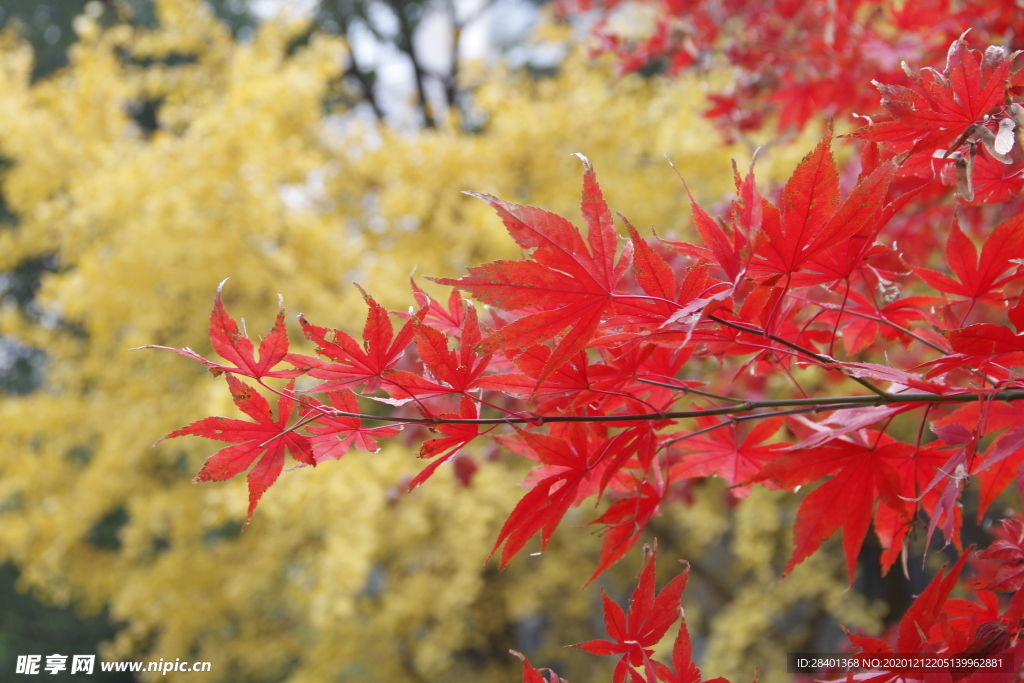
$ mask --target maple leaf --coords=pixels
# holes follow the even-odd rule
[[[639,485],[636,494],[617,501],[595,520],[589,523],[606,525],[601,551],[597,567],[584,586],[588,585],[609,567],[618,561],[631,549],[650,520],[658,511],[663,498],[663,492],[646,480]]]
[[[986,549],[978,553],[979,558],[993,561],[999,564],[996,574],[985,586],[986,590],[1013,592],[1020,590],[1024,585],[1024,523],[1020,519],[1010,518],[1004,518],[1001,523],[1002,528],[998,538]]]
[[[674,271],[662,256],[658,254],[628,221],[623,219],[634,248],[633,269],[637,282],[648,295],[669,301],[674,301],[678,287]]]
[[[822,140],[814,150],[804,157],[783,189],[781,212],[766,202],[763,213],[762,229],[767,239],[760,242],[749,271],[755,278],[774,274],[791,276],[835,247],[853,238],[866,242],[880,229],[883,204],[889,186],[898,168],[899,158],[882,164],[866,177],[860,179],[849,196],[839,204],[839,175],[831,150],[831,125]],[[843,270],[850,270],[861,256],[856,250],[844,258]],[[818,263],[817,268],[829,270]]]
[[[933,367],[925,377],[937,375],[964,366],[988,370],[989,365],[998,362],[1002,365],[1009,366],[1024,365],[1024,334],[1017,335],[1008,327],[991,323],[979,323],[949,332],[949,341],[954,353],[921,365]]]
[[[761,198],[757,191],[752,167],[746,181],[741,187],[740,196],[732,203],[733,217],[746,217],[745,223],[734,220],[730,231],[726,232],[696,201],[687,189],[695,226],[706,247],[696,247],[683,243],[675,245],[683,251],[718,264],[724,271],[728,282],[736,283],[746,271],[750,256],[748,249],[752,236],[761,231],[764,210],[770,210],[772,219],[777,213],[773,207]]]
[[[570,506],[577,502],[577,495],[590,476],[591,471],[604,454],[603,450],[591,448],[585,426],[573,422],[566,428],[568,439],[518,430],[522,446],[532,457],[545,465],[548,474],[534,484],[532,488],[517,504],[503,526],[488,559],[504,544],[499,568],[503,569],[533,535],[540,532],[542,550],[546,547],[551,536]],[[501,442],[508,445],[508,439]]]
[[[442,332],[418,321],[415,325],[415,344],[421,361],[436,381],[402,370],[389,370],[384,373],[385,382],[383,386],[390,396],[401,401],[417,398],[426,398],[449,394],[464,394],[478,386],[478,379],[488,366],[491,358],[490,353],[479,358],[473,349],[481,341],[481,333],[475,309],[471,306],[463,318],[460,334],[460,351],[456,353],[448,348],[448,340]]]
[[[535,484],[513,509],[498,535],[498,539],[487,557],[488,561],[503,543],[502,558],[499,566],[502,570],[536,532],[541,531],[541,550],[545,549],[555,530],[567,510],[577,499],[577,495],[587,473],[588,451],[585,441],[586,435],[580,436],[576,429],[572,445],[560,438],[528,432],[519,433],[543,463],[561,469],[558,473],[546,477]]]
[[[876,435],[869,441],[866,434],[856,441],[836,440],[821,446],[792,451],[779,457],[767,465],[752,481],[770,480],[780,488],[789,489],[816,481],[830,474],[835,474],[805,497],[800,506],[794,530],[794,552],[784,571],[784,576],[819,548],[822,543],[842,527],[849,579],[852,584],[858,554],[870,525],[875,502],[881,499],[892,509],[906,508],[910,504],[901,500],[900,479],[892,461],[907,457],[915,449],[911,445],[895,441],[883,435]]]
[[[656,426],[649,421],[638,421],[627,429],[603,441],[598,451],[595,468],[603,469],[597,490],[598,495],[603,495],[606,489],[615,478],[621,479],[622,470],[628,466],[635,470],[639,470],[640,476],[645,477],[652,474],[660,479],[660,475],[651,472],[655,457],[660,448],[658,436],[655,432]]]
[[[462,448],[479,435],[479,427],[475,424],[441,424],[436,429],[446,436],[425,441],[419,453],[419,458],[436,458],[409,482],[408,486],[410,490],[418,486],[430,478],[439,466],[452,460]],[[467,396],[462,397],[459,414],[442,414],[441,418],[474,420],[478,418],[476,403]]]
[[[937,444],[924,447],[919,447],[905,457],[899,457],[888,460],[897,472],[900,501],[896,507],[883,500],[879,500],[874,519],[874,527],[882,549],[880,565],[883,576],[888,572],[903,550],[903,540],[914,524],[914,517],[918,508],[911,502],[920,500],[919,506],[929,515],[935,514],[935,505],[939,496],[937,491],[926,491],[938,470],[948,463],[950,455]]]
[[[941,392],[949,387],[941,382],[923,380],[915,373],[888,366],[864,362],[840,362],[829,365],[830,369],[842,370],[846,374],[852,377],[876,379],[889,382],[896,386],[914,388],[924,392]],[[881,406],[877,408],[888,408],[898,412],[913,408],[915,404],[893,404],[886,407]],[[858,411],[870,411],[870,407],[863,409],[853,409],[847,412],[856,415]]]
[[[996,159],[983,148],[978,153],[974,161],[974,173],[972,177],[974,196],[970,204],[991,204],[1004,202],[1019,194],[1024,187],[1024,169],[1005,164]]]
[[[799,262],[806,259],[803,254],[818,235],[838,206],[839,198],[839,175],[831,149],[832,128],[830,124],[821,142],[801,160],[783,189],[781,213],[782,221],[766,221],[762,224],[768,240],[757,253],[767,260],[771,268],[781,273],[793,272],[799,268]]]
[[[523,665],[523,675],[522,679],[523,683],[569,683],[560,677],[554,671],[547,669],[537,670],[524,655],[514,650],[509,650],[510,653],[522,661]],[[548,671],[550,678],[546,679],[540,671]]]
[[[1017,53],[1009,54],[1001,48],[990,46],[983,57],[978,51],[967,49],[965,39],[966,33],[950,45],[944,72],[926,68],[916,73],[904,64],[904,70],[917,88],[887,85],[874,82],[883,96],[882,104],[893,120],[872,124],[857,131],[854,136],[874,141],[913,144],[916,150],[928,155],[937,149],[945,149],[991,109],[1003,103],[1004,84],[1011,76],[1011,64]]]
[[[690,332],[707,312],[711,311],[732,292],[733,287],[722,283],[713,282],[709,276],[704,251],[684,243],[664,242],[685,253],[696,254],[700,261],[686,271],[682,285],[678,285],[672,268],[663,257],[641,238],[635,228],[620,214],[629,233],[634,250],[634,274],[637,282],[648,296],[619,295],[613,303],[617,316],[608,321],[608,326],[619,325],[623,323],[658,326],[659,331],[643,335],[649,337],[659,336],[661,342],[667,343],[670,337],[680,335],[676,330],[660,331],[665,325],[681,321]],[[698,221],[699,206],[694,206],[694,218]],[[606,341],[595,341],[593,345],[607,344]],[[710,294],[709,288],[718,290]],[[685,341],[680,346],[687,347]]]
[[[640,572],[639,581],[630,598],[627,613],[602,590],[605,626],[611,640],[594,640],[572,645],[599,656],[618,655],[620,659],[613,672],[613,683],[624,683],[627,675],[634,674],[634,667],[643,667],[646,680],[653,683],[657,678],[651,657],[653,648],[682,614],[680,601],[687,582],[689,566],[686,562],[682,573],[675,577],[657,594],[655,583],[655,569],[657,549],[656,543],[653,548],[644,547],[650,551]]]
[[[973,545],[959,559],[947,574],[948,564],[943,566],[926,588],[909,607],[897,627],[896,640],[896,651],[902,653],[928,653],[941,651],[946,653],[999,652],[1008,644],[1009,638],[1003,638],[1006,628],[1001,624],[978,624],[978,614],[964,620],[956,619],[957,608],[966,601],[949,600],[949,595],[957,583],[966,561],[973,550]],[[892,654],[893,648],[885,640],[854,635],[847,630],[847,635],[852,645],[860,650],[857,654],[874,656]],[[922,676],[911,668],[892,668],[872,675],[868,680],[877,683],[899,680],[920,680]],[[948,672],[933,671],[938,677],[925,675],[924,680],[951,680]],[[992,677],[979,680],[1002,680],[1005,674]],[[953,621],[966,621],[962,628]],[[958,677],[954,669],[954,680]]]
[[[458,337],[461,331],[465,317],[466,309],[457,290],[452,290],[446,308],[432,298],[417,285],[414,279],[410,278],[414,298],[420,309],[428,309],[423,322],[446,334],[452,334]],[[409,318],[411,314],[403,313],[397,313],[404,318]]]
[[[676,348],[656,343],[634,343],[610,350],[612,357],[607,363],[614,373],[629,380],[619,389],[623,393],[635,398],[644,397],[645,406],[652,405],[665,412],[678,398],[677,392],[667,387],[652,385],[643,380],[665,381],[669,380],[677,386],[695,388],[701,386],[704,382],[674,379],[690,359],[693,352],[693,347]]]
[[[1019,407],[1011,403],[995,402],[970,402],[956,408],[952,413],[935,421],[934,426],[941,427],[953,424],[958,424],[969,429],[976,427],[988,433],[1000,431],[1009,428],[1020,426],[1021,418]]]
[[[259,348],[259,362],[255,358],[255,351],[252,341],[239,331],[238,324],[226,311],[223,305],[221,295],[226,279],[218,285],[213,309],[211,313],[209,331],[211,344],[218,355],[236,365],[230,366],[216,363],[202,357],[188,347],[180,349],[155,345],[148,345],[140,348],[155,348],[169,350],[207,365],[213,375],[218,376],[224,372],[247,376],[258,380],[264,377],[293,378],[303,374],[302,370],[272,370],[287,356],[289,344],[285,325],[283,297],[279,297],[279,310],[275,322],[267,336],[262,339]]]
[[[949,339],[953,350],[966,356],[993,360],[1006,355],[1024,353],[1024,334],[1017,335],[1007,326],[988,323],[980,323],[950,332]]]
[[[582,211],[588,229],[586,246],[578,229],[565,219],[547,211],[508,203],[491,196],[471,192],[467,194],[481,198],[495,208],[510,234],[520,247],[534,250],[530,261],[498,261],[469,269],[469,275],[457,280],[444,278],[434,281],[468,291],[479,300],[505,310],[525,312],[520,318],[489,334],[479,345],[483,354],[504,348],[528,348],[556,338],[568,328],[568,332],[559,339],[541,374],[541,380],[584,348],[599,326],[603,313],[610,308],[615,288],[631,261],[632,247],[629,243],[617,261],[615,257],[618,241],[611,217],[589,161],[581,156],[585,166]]]
[[[750,490],[750,485],[740,485],[757,475],[767,463],[789,448],[789,444],[777,443],[757,446],[777,432],[784,422],[782,417],[766,419],[760,422],[744,436],[740,436],[736,423],[731,425],[691,437],[679,443],[678,447],[687,454],[679,464],[673,466],[669,479],[676,480],[717,475],[733,486],[732,493],[740,498],[748,497]],[[710,417],[697,417],[698,426],[703,429],[718,424],[718,418]]]
[[[309,437],[316,462],[341,459],[352,446],[368,452],[374,452],[378,450],[376,439],[394,436],[401,431],[401,427],[383,426],[369,428],[363,427],[360,418],[347,416],[322,415],[317,418],[316,422],[307,426],[306,431],[313,435]],[[327,393],[332,408],[339,411],[358,414],[359,408],[355,395],[349,390]],[[303,400],[313,406],[323,406],[323,404],[310,397]]]
[[[979,477],[980,481],[977,519],[982,520],[985,512],[998,495],[1010,484],[1024,459],[1024,426],[1019,426],[1002,434],[992,445],[979,464],[973,468],[971,474]]]
[[[879,340],[880,337],[890,341],[897,340],[908,342],[914,339],[899,328],[908,329],[914,322],[925,321],[937,324],[937,318],[929,312],[929,307],[942,301],[939,297],[921,296],[911,296],[898,299],[880,307],[877,304],[855,290],[849,290],[847,303],[842,310],[828,310],[817,319],[826,324],[834,324],[837,328],[841,326],[841,337],[846,351],[851,355],[855,354]],[[883,324],[884,320],[892,323],[898,327]]]
[[[1024,273],[1015,261],[1024,258],[1024,215],[1014,217],[998,225],[988,237],[982,247],[980,258],[974,242],[961,230],[958,221],[954,220],[946,246],[946,261],[957,279],[925,268],[913,267],[914,272],[935,289],[973,301],[983,301],[994,304],[1000,304],[1006,299],[1001,290],[1009,282],[1024,277]]]
[[[477,381],[477,386],[524,398],[545,399],[536,409],[542,414],[584,406],[588,406],[594,410],[607,411],[615,401],[623,396],[623,386],[631,379],[621,369],[601,363],[590,363],[586,353],[582,351],[538,382],[552,353],[548,347],[536,345],[515,358],[514,366],[523,372],[489,375]]]
[[[804,271],[793,276],[793,284],[797,286],[816,284],[833,284],[843,280],[849,281],[854,274],[868,268],[868,259],[873,256],[880,257],[891,254],[897,258],[896,253],[875,241],[879,233],[899,211],[929,185],[925,181],[908,190],[899,192],[894,200],[885,205],[886,193],[894,178],[897,160],[892,163],[876,167],[870,173],[862,174],[859,182],[830,223],[844,226],[844,232],[848,236],[809,260]]]
[[[950,593],[958,580],[968,557],[975,547],[971,546],[954,565],[947,575],[945,571],[947,564],[939,571],[926,588],[908,609],[899,623],[897,641],[897,651],[903,653],[921,653],[930,651],[927,640],[922,634],[927,634],[937,622]]]
[[[701,683],[701,671],[692,660],[692,645],[688,630],[686,626],[685,616],[683,616],[673,645],[672,658],[672,664],[674,671],[660,662],[651,661],[659,680],[665,683]],[[729,683],[723,676],[708,680],[706,683]]]
[[[276,481],[283,468],[286,450],[299,462],[315,466],[317,462],[309,439],[286,428],[293,407],[294,381],[290,383],[278,400],[278,420],[273,418],[269,404],[263,396],[231,374],[225,374],[236,407],[257,421],[253,422],[223,417],[209,417],[201,419],[168,434],[157,442],[186,435],[192,435],[236,444],[224,448],[208,458],[204,466],[195,478],[195,482],[227,480],[242,472],[260,458],[248,475],[249,504],[246,522],[247,526],[263,493]]]
[[[943,522],[942,529],[948,546],[951,541],[959,547],[960,507],[958,500],[974,465],[980,436],[978,429],[969,430],[959,425],[954,424],[946,427],[932,427],[933,432],[945,443],[951,446],[960,446],[937,471],[922,493],[926,494],[938,489],[939,483],[943,484],[938,500],[930,512],[930,520],[925,541],[927,547],[935,530]]]
[[[299,321],[305,337],[317,344],[317,352],[336,362],[328,362],[312,357],[299,354],[288,354],[286,360],[314,378],[329,380],[308,390],[315,392],[327,392],[348,389],[366,384],[366,391],[373,392],[380,388],[383,374],[398,362],[414,335],[413,319],[408,320],[395,337],[387,310],[363,291],[364,298],[369,309],[362,336],[364,349],[345,332],[312,325],[300,314]],[[425,316],[426,311],[422,309],[416,317]]]
[[[972,548],[968,552],[964,552],[947,575],[946,571],[948,564],[943,566],[906,612],[900,622],[897,633],[897,648],[900,653],[922,653],[931,651],[926,636],[939,621],[947,602],[948,597],[957,582]],[[888,654],[893,652],[892,647],[883,639],[858,636],[847,631],[847,635],[853,646],[860,648],[859,654]],[[881,677],[877,680],[889,680]]]

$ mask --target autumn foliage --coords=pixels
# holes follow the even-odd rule
[[[779,190],[757,186],[754,162],[744,174],[734,167],[735,196],[719,217],[692,200],[695,234],[690,243],[645,237],[620,214],[621,237],[589,161],[583,156],[582,230],[561,215],[471,192],[493,209],[524,256],[470,267],[464,277],[435,280],[453,291],[439,301],[414,284],[410,310],[389,312],[364,292],[367,314],[360,338],[298,318],[303,336],[316,346],[316,357],[290,352],[282,311],[257,348],[216,296],[209,338],[222,363],[176,348],[225,379],[236,406],[251,420],[207,416],[165,437],[192,435],[230,443],[210,457],[196,481],[225,480],[248,470],[249,519],[292,455],[298,466],[317,466],[407,430],[429,431],[419,451],[425,465],[408,486],[424,485],[441,466],[452,462],[468,484],[474,473],[459,451],[476,440],[490,440],[534,465],[490,552],[504,569],[536,536],[543,550],[571,507],[607,501],[592,523],[606,529],[601,555],[588,583],[634,548],[645,526],[667,505],[681,504],[692,481],[716,475],[730,484],[729,496],[744,498],[755,485],[787,490],[816,485],[801,501],[787,574],[840,530],[850,581],[869,530],[877,535],[883,573],[893,568],[916,533],[963,551],[956,565],[935,577],[887,640],[850,634],[851,645],[866,652],[1001,654],[1023,655],[1017,633],[1024,613],[1022,527],[1018,518],[1004,521],[1002,538],[976,558],[981,576],[970,600],[950,597],[973,551],[961,549],[962,494],[968,485],[979,488],[978,517],[1012,483],[1024,488],[1024,388],[1017,369],[1024,361],[1024,217],[1020,207],[1024,78],[1004,48],[972,49],[973,33],[953,39],[944,69],[906,69],[907,85],[887,84],[888,72],[862,73],[878,62],[874,15],[840,2],[826,54],[843,80],[828,83],[834,89],[857,83],[833,113],[872,105],[861,83],[877,77],[884,110],[850,136],[858,152],[848,164],[836,162],[832,124]],[[614,682],[700,681],[684,620],[678,628],[669,668],[651,655],[678,617],[687,569],[656,593],[652,549],[627,610],[603,597],[608,638],[576,645],[592,654],[617,657]],[[646,53],[661,50],[681,69],[713,34],[711,10],[732,3],[699,3],[682,38],[668,23]],[[799,100],[816,111],[825,80],[775,84],[761,103]],[[925,22],[925,2],[894,9],[897,25]],[[826,3],[787,3],[793,21],[811,21]],[[875,671],[871,680],[925,680],[907,671]],[[732,46],[733,58],[750,68],[752,41]],[[955,674],[958,680],[1003,680],[979,671]],[[993,11],[983,15],[993,32],[1009,19]],[[543,675],[524,659],[524,681],[543,681]],[[767,52],[787,36],[773,33]],[[811,114],[787,113],[802,125]],[[870,47],[876,62],[859,58]],[[273,411],[264,393],[278,397]]]
[[[660,70],[673,74],[725,64],[737,74],[727,86],[712,93],[706,115],[732,136],[756,131],[773,120],[781,133],[791,126],[801,127],[823,115],[846,119],[850,114],[871,115],[877,111],[878,97],[875,83],[904,87],[920,81],[903,65],[938,66],[952,42],[968,29],[979,45],[999,45],[1022,34],[1023,20],[1014,1],[952,0],[910,0],[899,3],[859,0],[824,3],[813,0],[772,0],[757,4],[734,0],[718,0],[634,2],[619,0],[559,0],[558,11],[567,17],[594,11],[598,19],[593,30],[597,51],[614,53],[623,71]],[[642,24],[641,30],[623,30],[621,24]],[[938,118],[951,113],[934,109]]]

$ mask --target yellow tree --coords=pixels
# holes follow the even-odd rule
[[[215,680],[508,680],[519,667],[507,648],[532,648],[534,661],[566,661],[579,681],[598,674],[587,657],[560,653],[557,646],[590,638],[596,590],[578,591],[595,561],[600,541],[583,530],[560,532],[544,556],[519,559],[502,574],[483,563],[502,521],[517,501],[522,468],[490,453],[473,453],[480,466],[468,487],[448,473],[409,494],[403,484],[418,468],[414,442],[375,453],[351,453],[340,462],[285,473],[245,534],[245,483],[191,485],[206,453],[203,444],[151,442],[202,414],[233,414],[219,380],[169,354],[128,349],[150,343],[204,350],[206,314],[217,282],[230,277],[224,296],[231,312],[250,319],[252,332],[267,328],[279,291],[312,320],[356,331],[366,308],[350,282],[357,280],[387,306],[408,307],[410,274],[455,275],[462,267],[508,254],[513,247],[485,206],[458,193],[469,188],[571,214],[578,199],[579,164],[570,153],[584,150],[599,168],[611,204],[638,225],[654,224],[663,235],[688,229],[686,196],[662,155],[670,156],[702,199],[718,198],[729,190],[728,155],[698,115],[699,84],[613,77],[607,68],[571,54],[554,78],[504,72],[477,78],[476,99],[488,122],[479,135],[448,129],[412,134],[353,124],[323,105],[348,63],[344,44],[317,34],[298,51],[288,46],[301,27],[267,21],[249,43],[238,43],[198,1],[163,0],[157,28],[101,27],[82,16],[68,68],[32,84],[32,53],[11,34],[0,42],[0,153],[12,161],[1,189],[18,222],[0,232],[0,270],[46,254],[53,264],[30,308],[6,305],[0,317],[0,335],[45,353],[45,383],[37,392],[0,400],[0,559],[19,565],[24,589],[89,612],[105,605],[121,627],[102,658],[211,660]],[[858,614],[835,560],[824,554],[807,561],[780,587],[765,557],[784,559],[786,503],[764,491],[730,512],[719,485],[699,486],[693,507],[674,509],[656,525],[668,562],[684,556],[696,562],[695,582],[707,588],[690,615],[707,636],[708,672],[747,674],[799,640],[799,633],[766,638],[765,626],[801,599],[822,613]],[[128,113],[141,102],[159,102],[157,130],[145,132]],[[796,162],[780,153],[759,167],[765,176]],[[602,579],[614,593],[635,567],[622,567]],[[580,509],[570,524],[585,524],[595,513]]]

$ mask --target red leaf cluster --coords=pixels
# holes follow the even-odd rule
[[[912,73],[912,86],[883,88],[888,118],[861,131],[860,173],[836,165],[830,127],[776,195],[759,190],[753,171],[735,175],[736,192],[725,216],[715,219],[691,198],[696,235],[692,243],[645,238],[624,219],[621,239],[589,161],[583,158],[582,228],[548,211],[475,194],[493,207],[524,256],[472,267],[463,278],[434,280],[454,289],[444,306],[413,283],[414,311],[392,314],[366,294],[367,316],[361,344],[346,333],[298,320],[317,356],[289,353],[282,310],[257,351],[216,295],[210,326],[211,348],[227,362],[213,362],[188,349],[172,349],[226,376],[235,405],[254,421],[206,417],[164,438],[192,435],[231,443],[210,457],[196,481],[224,480],[249,469],[249,515],[282,471],[287,452],[302,466],[340,458],[353,446],[370,452],[404,426],[432,431],[419,452],[429,463],[409,483],[419,486],[449,462],[467,487],[476,466],[461,449],[486,439],[533,463],[522,497],[498,532],[493,551],[502,569],[537,536],[542,550],[570,510],[591,499],[606,506],[590,522],[604,528],[603,545],[591,582],[634,546],[653,517],[700,479],[722,478],[730,500],[745,496],[753,485],[803,490],[787,574],[840,530],[851,583],[863,543],[874,527],[885,572],[897,561],[915,527],[959,548],[963,490],[974,481],[980,486],[979,516],[1014,479],[1024,483],[1024,382],[1019,368],[1024,364],[1024,220],[1001,190],[982,198],[995,206],[961,206],[956,216],[941,186],[912,180],[926,159],[982,160],[990,148],[1013,165],[1024,156],[1015,141],[999,137],[1024,110],[1010,100],[1018,86],[1006,51],[973,52],[958,38],[949,50],[945,72]],[[675,620],[686,573],[655,593],[653,552],[627,611],[604,597],[609,639],[579,645],[592,653],[619,657],[615,681],[698,681],[684,624],[676,640],[673,670],[651,659],[651,650]],[[966,605],[948,600],[964,559],[949,574],[938,577],[901,622],[896,652],[996,652],[1014,648],[1024,598],[1014,598],[1002,614],[989,603]],[[990,580],[991,589],[1020,591],[1020,524],[1007,522],[1006,535],[983,558],[1002,564]],[[960,195],[983,191],[956,161]],[[461,290],[489,307],[483,318]],[[524,680],[543,680],[524,659]],[[262,392],[278,394],[277,417]],[[860,638],[862,648],[890,646]],[[405,320],[396,335],[390,315]],[[901,20],[918,4],[907,2]]]

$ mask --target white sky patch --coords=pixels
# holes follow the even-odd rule
[[[316,0],[253,0],[250,5],[252,13],[261,20],[270,19],[283,12],[294,16],[303,17],[310,16],[315,10],[317,5]]]

